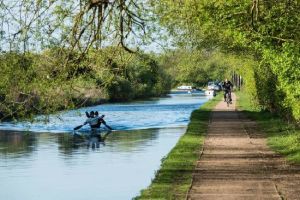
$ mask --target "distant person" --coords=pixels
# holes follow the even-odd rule
[[[105,115],[101,115],[99,118],[99,114],[97,110],[95,113],[95,116],[98,120],[96,127],[96,128],[100,128],[101,124],[102,124],[108,128],[110,130],[112,130],[112,128],[105,123],[107,122],[103,119]]]
[[[85,122],[83,122],[85,123],[74,128],[74,132],[75,131],[83,127],[84,125],[89,124],[92,130],[95,129],[93,130],[100,128],[101,124],[103,124],[110,130],[112,130],[112,128],[106,124],[106,123],[103,118],[104,118],[105,115],[101,115],[99,118],[99,114],[98,111],[92,111],[89,113],[86,111],[85,113],[87,118]]]
[[[83,125],[89,124],[91,128],[97,128],[98,120],[99,119],[95,117],[95,112],[93,111],[89,112],[91,113],[86,112],[86,116],[88,117],[84,124]]]
[[[97,120],[97,125],[96,123],[95,128],[100,128],[102,122],[103,123],[104,122],[105,124],[104,118],[103,120],[104,115],[103,114],[100,118],[99,115],[98,111],[95,111],[95,117]]]
[[[105,126],[110,130],[112,130],[112,128],[105,123],[107,122],[103,119],[105,115],[101,115],[100,117],[98,111],[91,111],[90,113],[86,112],[86,114],[88,118],[84,124],[84,125],[89,124],[92,129],[96,129],[100,128],[101,124],[105,124],[103,125]]]
[[[231,92],[232,90],[233,84],[227,79],[226,78],[222,86],[222,87],[224,90],[224,103],[226,100],[226,94],[228,93],[229,95],[229,99],[231,104],[232,102]]]

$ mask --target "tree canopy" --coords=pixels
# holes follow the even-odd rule
[[[34,51],[56,46],[60,46],[64,48],[74,48],[84,53],[91,47],[98,49],[112,44],[121,46],[128,51],[133,51],[128,47],[129,39],[131,43],[138,42],[134,37],[141,37],[146,32],[145,20],[150,16],[147,16],[147,6],[143,1],[127,0],[66,0],[62,1],[58,0],[2,0],[0,4],[0,17],[1,21],[0,32],[1,51]]]
[[[231,67],[236,69],[239,73],[249,78],[248,82],[253,82],[252,86],[248,85],[253,93],[252,96],[257,98],[260,105],[269,110],[277,112],[290,119],[300,120],[300,77],[300,2],[297,0],[244,0],[240,1],[226,0],[195,0],[179,1],[175,2],[171,0],[151,0],[151,4],[155,9],[157,15],[161,25],[167,28],[170,34],[172,34],[178,47],[193,50],[219,51],[227,55],[233,55],[241,61],[247,59],[250,65],[246,64],[237,65],[237,63],[232,63]],[[252,66],[250,71],[246,66]]]
[[[84,73],[89,74],[93,69],[96,74],[98,83],[108,83],[110,79],[101,80],[98,72],[110,71],[116,79],[110,83],[122,83],[117,91],[129,90],[133,77],[139,77],[140,82],[146,80],[147,84],[152,87],[154,81],[142,78],[149,74],[148,66],[153,76],[157,76],[160,72],[167,70],[169,74],[173,76],[174,85],[178,83],[188,83],[198,85],[202,85],[209,80],[216,79],[221,79],[233,72],[243,76],[246,90],[250,92],[255,102],[264,109],[276,112],[287,118],[299,122],[300,118],[300,47],[300,0],[243,0],[239,1],[229,0],[123,0],[23,0],[1,0],[0,5],[0,39],[3,65],[7,65],[2,72],[8,74],[15,69],[22,69],[20,76],[25,72],[29,74],[23,80],[32,79],[36,72],[31,73],[32,66],[37,64],[36,58],[42,58],[46,55],[53,65],[45,70],[39,66],[40,71],[48,71],[50,77],[63,71],[59,79],[69,81],[72,77],[76,80]],[[158,56],[151,56],[145,60],[146,54],[139,52],[140,44],[150,39],[159,39],[155,42],[168,43],[173,40],[173,45],[170,51],[162,53]],[[129,53],[136,52],[138,56],[136,58],[144,60],[147,66],[138,62],[140,73],[133,76],[135,69],[134,62],[128,66],[119,63],[120,59],[117,55],[120,51],[119,46]],[[3,78],[13,85],[13,77],[8,75]],[[94,63],[99,61],[103,64],[95,70]],[[108,61],[101,60],[110,52]],[[15,60],[10,64],[6,64],[9,59]],[[108,66],[117,69],[107,70]],[[3,91],[12,91],[4,87]],[[156,65],[161,66],[157,70]],[[111,46],[114,51],[109,50]]]

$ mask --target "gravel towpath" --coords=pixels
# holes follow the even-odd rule
[[[192,185],[186,199],[216,200],[255,199],[277,200],[286,199],[300,199],[300,166],[290,165],[279,155],[274,152],[267,146],[264,134],[260,133],[259,129],[256,123],[248,119],[240,112],[236,110],[236,97],[232,93],[233,103],[228,107],[223,101],[218,104],[212,112],[210,124],[203,148],[202,154],[199,159],[194,173]]]

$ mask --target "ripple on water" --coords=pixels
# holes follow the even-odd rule
[[[141,105],[129,104],[111,104],[92,107],[71,111],[59,113],[61,120],[54,116],[50,116],[50,123],[46,125],[40,122],[34,123],[30,129],[39,132],[51,131],[45,133],[21,132],[12,131],[6,132],[0,130],[0,199],[47,200],[59,199],[70,200],[95,199],[108,199],[113,200],[130,199],[138,194],[141,189],[147,187],[150,183],[160,165],[162,157],[166,156],[184,132],[191,112],[207,100],[200,97],[186,96],[173,96],[169,98],[158,99],[151,101],[139,101],[138,104],[155,105],[148,109]],[[74,127],[82,123],[86,116],[77,114],[86,110],[99,110],[106,115],[107,122],[112,126],[121,129],[131,129],[126,131],[122,130],[113,131],[97,146],[87,145],[87,142],[96,143],[95,138],[85,137],[81,140],[69,133],[55,134],[50,132],[68,132]],[[22,123],[16,123],[15,127],[22,128]],[[130,107],[135,109],[130,111]]]
[[[84,112],[87,111],[96,110],[105,115],[105,119],[110,126],[117,130],[128,130],[146,128],[155,128],[170,127],[186,125],[188,122],[191,111],[195,109],[208,100],[205,96],[193,96],[182,94],[172,95],[167,98],[162,98],[153,100],[132,102],[130,103],[121,103],[107,104],[61,112],[57,114],[48,116],[38,116],[35,122],[32,123],[28,122],[10,122],[0,123],[0,129],[5,130],[13,130],[24,131],[24,130],[36,132],[50,132],[57,133],[72,132],[73,128],[83,123],[86,119]],[[82,130],[88,130],[88,127],[83,127]],[[47,118],[47,123],[42,119]]]

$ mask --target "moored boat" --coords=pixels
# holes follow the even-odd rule
[[[215,90],[206,90],[205,93],[206,96],[216,96],[216,94]]]

